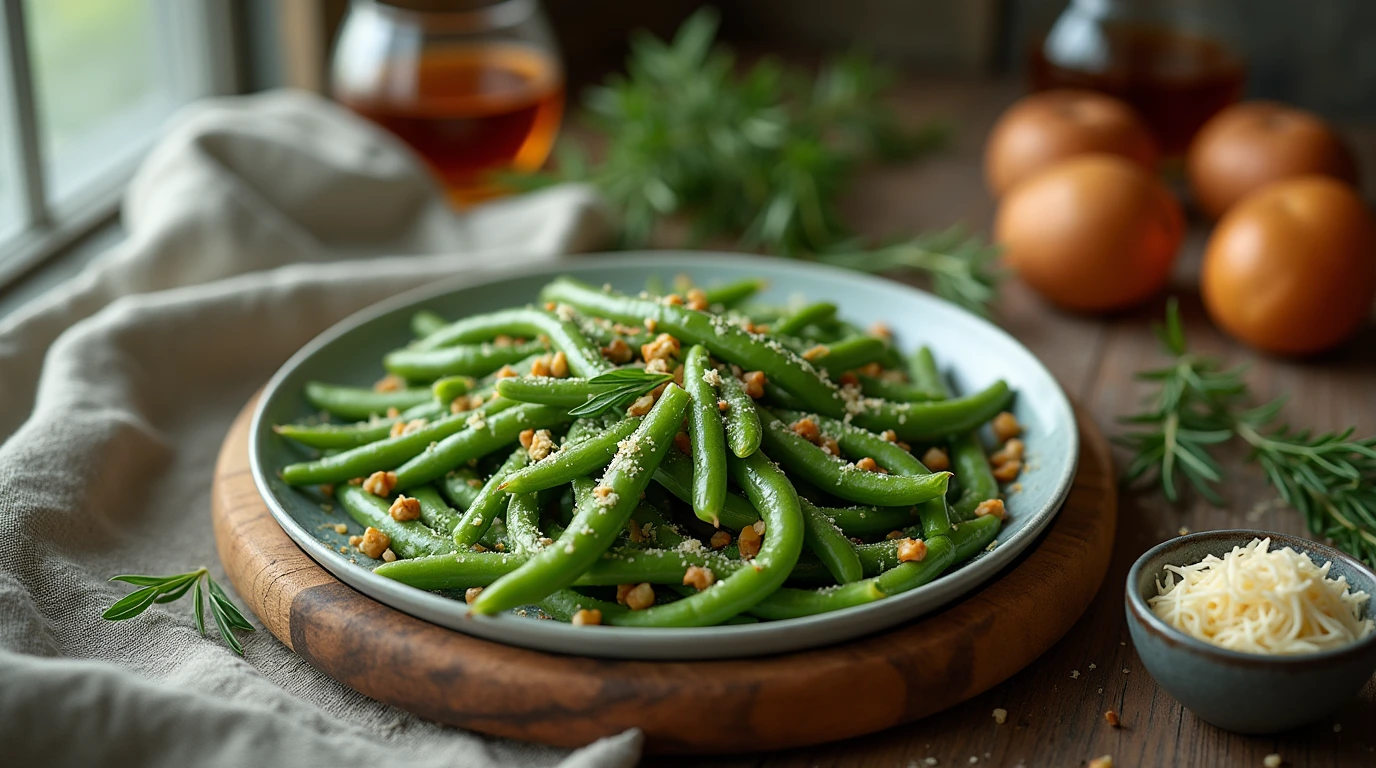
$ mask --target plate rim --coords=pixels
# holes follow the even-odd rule
[[[937,611],[991,581],[1030,546],[1034,545],[1057,514],[1070,492],[1080,456],[1078,424],[1067,394],[1041,360],[1003,328],[931,293],[900,282],[827,265],[728,251],[665,250],[579,254],[538,263],[486,271],[476,280],[462,275],[412,288],[362,308],[323,330],[289,357],[266,383],[255,405],[249,431],[249,460],[254,484],[276,522],[309,557],[340,580],[369,597],[410,615],[472,636],[526,648],[602,658],[676,660],[741,658],[801,650],[865,636]],[[508,615],[477,617],[454,612],[455,600],[377,576],[366,567],[347,560],[303,527],[277,498],[267,479],[260,445],[271,425],[265,423],[267,409],[296,369],[336,339],[393,312],[452,293],[534,275],[554,276],[623,267],[675,269],[675,259],[690,261],[692,267],[759,265],[766,271],[793,270],[863,290],[867,283],[912,294],[917,300],[939,302],[981,324],[1025,353],[1052,387],[1058,416],[1066,422],[1069,460],[1055,482],[1053,493],[1008,542],[999,541],[998,546],[959,569],[915,590],[877,602],[819,615],[755,624],[691,628],[581,627]],[[895,620],[875,620],[886,605],[917,603],[940,587],[953,593],[945,597],[931,597],[932,606]],[[952,589],[952,575],[977,566],[981,574]],[[700,642],[687,653],[660,648],[685,641],[687,635]],[[750,649],[712,650],[742,638],[750,638]],[[861,632],[847,629],[846,618],[870,618]]]

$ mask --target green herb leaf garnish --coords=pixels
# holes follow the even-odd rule
[[[204,592],[202,588],[202,579],[207,583],[212,615],[223,639],[241,657],[244,649],[232,630],[254,631],[254,627],[230,600],[219,584],[210,577],[206,568],[202,567],[192,572],[167,576],[135,575],[118,575],[110,579],[136,585],[142,588],[119,600],[102,614],[105,619],[117,621],[135,617],[154,604],[172,602],[193,590],[194,612],[197,627],[202,636],[206,635],[204,612]]]
[[[589,384],[602,389],[593,397],[569,411],[569,415],[583,417],[596,416],[611,408],[628,406],[631,402],[673,378],[669,373],[652,372],[637,368],[620,368],[601,374],[589,380]]]

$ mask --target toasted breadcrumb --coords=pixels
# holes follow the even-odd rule
[[[343,523],[334,524],[333,528],[336,533],[342,535],[347,533],[348,529],[347,525]]]
[[[388,548],[382,554],[381,559],[389,563],[394,562],[398,559],[397,556],[392,549]]]

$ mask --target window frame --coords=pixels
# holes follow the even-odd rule
[[[16,173],[7,191],[17,199],[17,226],[0,234],[0,292],[7,288],[96,227],[110,221],[116,213],[125,187],[140,163],[160,135],[152,130],[131,138],[116,149],[117,156],[82,178],[58,199],[49,187],[38,118],[30,45],[26,31],[24,0],[0,0],[4,4],[0,17],[0,150]],[[169,58],[176,62],[175,96],[181,100],[239,92],[238,27],[231,0],[154,0],[153,9],[159,29],[170,41]]]

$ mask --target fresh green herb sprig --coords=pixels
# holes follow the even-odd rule
[[[645,33],[633,36],[626,74],[613,76],[584,99],[590,125],[601,136],[605,154],[596,163],[570,145],[560,145],[555,172],[509,181],[524,189],[569,179],[595,184],[620,215],[623,247],[641,247],[649,242],[667,217],[678,217],[689,224],[687,245],[698,245],[711,238],[730,237],[745,247],[785,256],[818,260],[871,272],[911,269],[930,274],[936,293],[983,314],[999,277],[992,265],[994,251],[961,232],[940,233],[873,248],[860,245],[841,222],[834,202],[856,168],[865,161],[909,158],[942,144],[947,130],[937,123],[906,131],[882,101],[893,78],[862,55],[849,55],[823,64],[816,77],[767,59],[742,69],[728,50],[715,44],[718,16],[706,7],[687,19],[669,44]]]
[[[142,613],[154,604],[172,602],[181,598],[189,591],[193,592],[194,611],[197,627],[202,636],[206,635],[204,611],[205,592],[208,592],[212,617],[222,638],[231,649],[242,656],[243,648],[233,630],[254,631],[253,627],[209,574],[207,568],[203,567],[188,573],[166,576],[134,575],[117,575],[110,580],[133,584],[142,588],[119,600],[102,614],[104,619],[116,621],[132,618]],[[202,580],[208,587],[203,591]]]
[[[1119,440],[1135,453],[1123,476],[1130,483],[1155,475],[1167,500],[1178,501],[1180,475],[1203,497],[1216,504],[1223,502],[1214,486],[1223,480],[1223,470],[1212,453],[1218,446],[1238,438],[1250,448],[1249,459],[1258,463],[1283,501],[1303,514],[1311,532],[1331,539],[1340,549],[1376,566],[1376,436],[1356,439],[1353,430],[1315,435],[1279,423],[1283,398],[1255,407],[1240,368],[1225,368],[1218,359],[1194,355],[1188,351],[1175,299],[1168,304],[1166,322],[1155,329],[1165,348],[1175,358],[1171,366],[1139,373],[1138,378],[1160,383],[1146,410],[1122,419],[1137,427]]]
[[[609,371],[592,378],[587,382],[601,390],[586,402],[569,410],[569,415],[584,417],[599,415],[609,409],[628,406],[636,399],[673,378],[671,374],[654,372],[636,368],[626,368]]]

